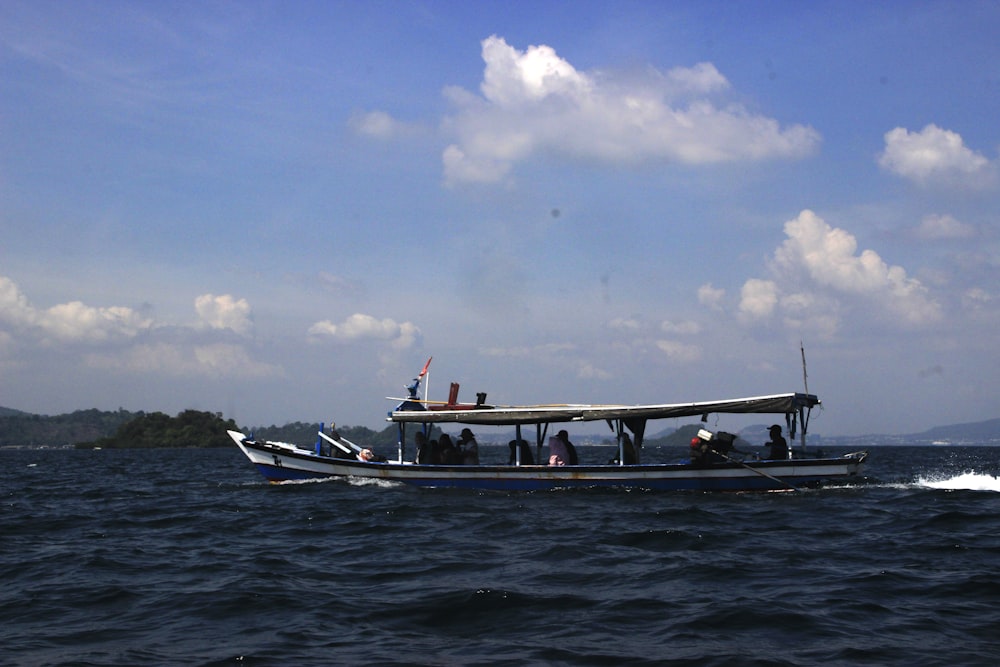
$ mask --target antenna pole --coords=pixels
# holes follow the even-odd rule
[[[809,393],[808,386],[808,380],[806,364],[806,360],[803,343],[800,340],[800,347],[802,362],[803,376],[805,392],[807,394]]]
[[[804,454],[806,447],[806,431],[807,427],[805,410],[800,407],[800,433],[801,449]],[[802,363],[802,368],[805,394],[809,395],[807,368],[803,342],[800,339],[800,348]]]

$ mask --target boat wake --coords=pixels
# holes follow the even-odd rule
[[[350,485],[362,487],[365,486],[373,486],[381,488],[393,488],[402,486],[402,483],[397,481],[375,478],[348,477],[347,481]]]
[[[329,477],[323,477],[319,478],[312,478],[292,480],[284,480],[276,482],[273,482],[274,485],[283,486],[306,485],[315,484],[322,484],[340,481],[335,478]]]
[[[1000,492],[1000,478],[986,474],[970,471],[959,475],[947,478],[918,477],[915,484],[920,487],[948,490],[963,490]]]

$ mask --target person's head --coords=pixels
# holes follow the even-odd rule
[[[568,441],[568,434],[566,430],[560,430],[557,434],[558,438],[564,441]]]
[[[780,425],[774,424],[776,425],[772,425],[769,429],[769,434],[774,435],[781,435],[782,431],[782,429]]]
[[[466,440],[473,439],[473,434],[469,428],[464,428],[461,432],[461,439]]]

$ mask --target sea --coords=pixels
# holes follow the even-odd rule
[[[970,446],[873,447],[864,480],[800,492],[726,493],[571,490],[515,493],[413,488],[391,483],[336,481],[268,485],[236,448],[199,450],[0,449],[0,665],[184,665],[211,666],[284,665],[917,665],[997,665],[1000,651],[1000,447]]]

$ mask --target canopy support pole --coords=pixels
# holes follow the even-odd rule
[[[405,423],[400,422],[398,443],[398,461],[401,465],[404,461],[405,447]]]
[[[521,424],[519,423],[515,425],[515,445],[514,449],[515,459],[515,466],[520,467],[522,463],[521,460],[521,447],[522,437]]]

